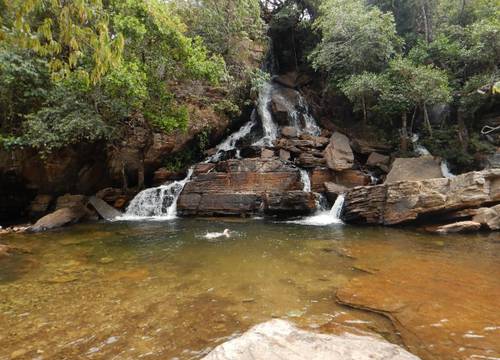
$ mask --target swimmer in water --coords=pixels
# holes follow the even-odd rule
[[[213,239],[223,237],[229,238],[230,236],[230,230],[228,229],[224,229],[224,231],[222,232],[206,233],[205,238],[209,239]]]

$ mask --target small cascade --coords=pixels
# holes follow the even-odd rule
[[[263,146],[273,146],[272,142],[277,139],[278,133],[278,126],[274,123],[270,107],[271,97],[273,85],[269,82],[268,82],[264,84],[260,90],[258,99],[257,110],[261,120],[262,124],[263,132],[263,136],[261,139],[254,143],[254,145]]]
[[[323,208],[318,214],[300,220],[294,221],[290,221],[289,223],[304,225],[315,226],[324,226],[336,224],[344,224],[340,217],[341,217],[342,212],[345,200],[345,196],[343,194],[339,194],[333,206],[330,210]],[[321,199],[320,202],[320,210],[321,208]]]
[[[299,97],[299,106],[305,111],[303,112],[304,126],[303,131],[311,135],[318,136],[321,134],[321,130],[319,126],[317,124],[315,119],[310,114],[310,112],[307,103],[301,94]]]
[[[305,169],[299,169],[300,174],[302,183],[303,183],[303,191],[306,192],[311,192],[311,183],[310,179],[309,174]]]
[[[205,162],[215,162],[219,161],[224,153],[236,149],[237,152],[237,157],[239,157],[239,149],[236,148],[237,142],[249,135],[252,130],[257,123],[256,118],[256,114],[252,112],[252,118],[237,131],[229,136],[221,143],[216,147],[216,153],[208,158]]]
[[[136,195],[129,205],[125,214],[116,220],[135,220],[147,218],[155,218],[165,220],[167,220],[175,218],[177,213],[177,201],[184,187],[191,177],[193,172],[193,168],[190,168],[187,175],[183,180],[153,188],[147,189]]]
[[[419,144],[419,135],[417,134],[413,134],[411,141],[412,141],[414,150],[417,155],[422,156],[430,156],[431,154],[428,149],[423,146],[424,145]]]
[[[441,171],[443,176],[447,178],[453,178],[457,175],[455,175],[449,170],[449,166],[447,162],[448,161],[443,160],[441,163]]]

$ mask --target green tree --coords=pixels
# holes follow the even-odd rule
[[[110,69],[119,64],[124,44],[124,37],[119,33],[112,33],[109,28],[108,17],[101,0],[59,1],[29,0],[4,0],[4,7],[1,14],[0,40],[13,47],[28,49],[49,60],[49,66],[53,74],[60,78],[67,76],[71,71],[79,71],[95,83]]]
[[[362,111],[364,124],[366,125],[368,120],[368,113],[377,102],[380,95],[388,86],[386,77],[379,74],[365,72],[358,75],[352,75],[348,80],[341,84],[341,90],[355,106],[354,107],[354,111]]]
[[[310,56],[314,69],[326,71],[331,77],[338,78],[367,71],[377,72],[383,70],[391,58],[398,52],[401,45],[401,39],[397,36],[392,13],[384,13],[376,7],[368,7],[363,0],[324,0],[320,7],[320,15],[315,23],[316,28],[321,31],[322,39]]]

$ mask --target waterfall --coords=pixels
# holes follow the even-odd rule
[[[449,166],[447,162],[444,159],[441,163],[441,171],[443,176],[447,178],[452,178],[456,176],[449,170]]]
[[[167,220],[175,218],[177,213],[177,201],[184,187],[191,177],[193,172],[193,168],[190,168],[186,177],[182,180],[152,188],[147,189],[136,195],[129,205],[126,212],[123,216],[117,218],[117,220],[137,220],[147,218],[153,218]]]
[[[304,127],[303,131],[311,135],[318,136],[321,134],[321,130],[319,126],[317,124],[315,120],[310,114],[310,112],[307,103],[303,97],[303,96],[299,94],[299,106],[303,109],[304,109],[303,115],[304,123]]]
[[[236,149],[237,142],[242,139],[246,137],[251,132],[253,128],[256,124],[256,117],[255,113],[252,113],[252,119],[245,124],[236,132],[227,137],[227,138],[216,147],[216,153],[207,159],[205,162],[216,162],[220,160],[224,152],[227,152]],[[239,150],[237,150],[237,155],[239,155]]]
[[[257,110],[261,120],[263,129],[263,136],[261,139],[254,143],[254,145],[263,146],[273,146],[272,142],[277,139],[278,133],[278,128],[273,119],[271,112],[269,108],[270,106],[272,90],[273,86],[269,81],[260,88],[257,106]]]
[[[303,191],[306,192],[311,192],[311,183],[310,179],[309,174],[305,169],[299,169],[300,174],[302,183],[303,183]]]
[[[426,148],[422,145],[418,143],[419,139],[420,136],[417,134],[413,134],[411,141],[412,141],[415,153],[420,156],[430,156],[431,154],[428,150],[427,148]]]
[[[317,214],[300,220],[292,221],[288,221],[291,223],[303,225],[316,226],[324,226],[336,224],[344,224],[340,217],[342,213],[345,197],[343,194],[339,194],[333,206],[330,210],[324,209],[320,210]]]

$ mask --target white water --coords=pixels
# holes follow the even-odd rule
[[[184,187],[191,177],[193,172],[193,168],[190,168],[187,175],[183,180],[174,182],[170,184],[162,185],[158,187],[147,189],[136,195],[129,205],[125,214],[117,218],[117,220],[132,220],[151,219],[168,220],[176,218],[177,210],[177,201]]]
[[[456,176],[449,170],[449,166],[447,162],[444,159],[441,163],[441,171],[443,176],[447,178],[452,178]]]
[[[215,162],[219,161],[224,152],[232,151],[232,150],[236,149],[236,145],[238,141],[242,139],[248,135],[256,124],[255,116],[252,114],[252,119],[245,124],[236,132],[235,132],[229,136],[222,142],[216,147],[216,153],[207,159],[206,162]],[[239,150],[237,150],[237,158],[239,154]]]
[[[311,192],[311,183],[310,179],[309,174],[306,170],[302,169],[299,169],[302,183],[303,183],[303,191],[306,192]]]
[[[271,83],[267,81],[260,90],[258,99],[257,110],[261,120],[263,129],[263,136],[261,139],[254,143],[254,145],[263,146],[273,146],[272,142],[277,139],[278,133],[278,128],[273,119],[272,114],[269,108],[270,106],[272,89],[273,87]]]
[[[342,213],[345,197],[343,194],[339,194],[333,206],[330,210],[324,210],[313,216],[308,217],[300,220],[294,221],[289,222],[302,225],[315,226],[324,226],[336,224],[344,224],[340,217]]]

